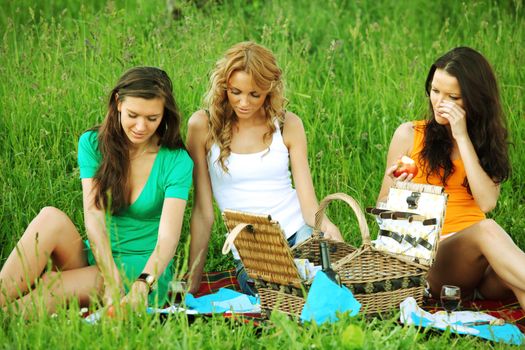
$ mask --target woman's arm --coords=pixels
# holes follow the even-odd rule
[[[387,156],[386,167],[380,191],[377,202],[385,202],[390,188],[394,183],[394,180],[403,181],[410,181],[414,176],[410,174],[404,173],[396,179],[392,174],[397,167],[396,161],[405,155],[410,156],[413,145],[414,135],[413,122],[408,122],[400,125],[396,130],[391,140]]]
[[[299,117],[292,113],[287,112],[285,118],[283,133],[283,140],[289,151],[290,157],[292,175],[300,204],[303,217],[305,221],[308,225],[313,227],[315,224],[315,215],[318,209],[318,204],[313,184],[307,157],[307,142],[303,124]],[[327,238],[339,241],[344,241],[338,228],[325,216],[322,222],[321,230]]]
[[[194,199],[190,224],[190,229],[191,239],[190,243],[189,272],[189,286],[188,291],[194,293],[198,290],[200,283],[206,259],[210,235],[214,220],[213,202],[211,184],[208,170],[207,159],[206,140],[209,128],[208,123],[208,118],[205,112],[201,110],[193,114],[189,120],[188,124],[187,145],[188,151],[194,162],[193,176],[194,190]]]
[[[471,192],[477,204],[484,213],[487,213],[495,208],[500,194],[500,186],[491,179],[481,166],[477,155],[470,139],[467,134],[467,138],[457,141],[460,154],[463,162]]]
[[[107,233],[105,213],[102,209],[98,209],[95,205],[94,196],[95,198],[94,183],[92,178],[82,178],[83,199],[84,217],[85,225],[91,249],[95,258],[97,265],[100,270],[104,280],[104,303],[111,304],[114,299],[120,299],[123,290],[122,285],[122,281],[117,267],[114,261]]]
[[[164,200],[159,227],[157,243],[142,272],[155,276],[156,281],[165,270],[170,260],[174,257],[180,238],[186,201],[178,198],[165,198]],[[142,302],[147,301],[148,287],[145,283],[135,281],[132,285],[129,292],[121,302],[125,303],[129,302],[132,305],[138,305]]]
[[[484,213],[488,212],[495,208],[500,192],[500,186],[491,179],[481,166],[477,155],[471,140],[468,134],[466,122],[466,112],[458,105],[449,101],[444,101],[441,105],[439,110],[442,114],[449,122],[451,128],[452,136],[456,141],[460,155],[464,165],[467,177],[472,194],[477,204]]]

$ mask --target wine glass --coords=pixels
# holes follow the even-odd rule
[[[450,318],[450,312],[457,310],[459,308],[461,300],[461,291],[460,287],[452,285],[443,285],[441,291],[440,297],[442,306],[447,312],[447,318]]]

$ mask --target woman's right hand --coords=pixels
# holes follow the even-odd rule
[[[395,164],[390,167],[386,169],[385,174],[394,181],[410,182],[414,177],[413,174],[411,174],[404,172],[401,175],[397,177],[394,176],[394,172],[398,167],[397,161],[396,164]]]
[[[106,305],[111,305],[113,304],[114,296],[115,293],[112,292],[111,288],[110,288],[106,286],[104,289],[103,300],[103,304]]]
[[[112,305],[115,301],[119,301],[124,295],[124,290],[121,282],[116,280],[114,280],[109,282],[107,281],[104,282],[104,286],[103,301],[104,305]]]
[[[413,176],[406,174],[402,174],[397,178],[393,175],[398,163],[397,160],[404,155],[408,155],[411,154],[412,148],[414,141],[414,126],[412,122],[408,122],[400,125],[396,130],[390,143],[386,163],[387,166],[384,174],[380,192],[377,199],[377,202],[385,202],[388,196],[389,189],[391,188],[395,181],[403,181],[407,182],[412,180]]]

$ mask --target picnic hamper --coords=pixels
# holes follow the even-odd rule
[[[223,253],[227,253],[229,244],[235,242],[235,246],[249,276],[254,279],[261,302],[262,310],[268,317],[272,310],[277,309],[291,316],[296,316],[300,314],[305,301],[306,291],[309,287],[310,282],[302,280],[294,263],[294,258],[278,222],[274,221],[269,215],[261,215],[229,210],[224,210],[223,216],[230,233],[223,249]]]
[[[273,310],[278,310],[292,316],[300,316],[311,281],[302,280],[293,259],[298,258],[307,259],[317,265],[321,264],[319,241],[327,242],[330,254],[330,260],[332,264],[357,249],[344,242],[338,242],[322,237],[319,230],[314,228],[314,232],[311,238],[290,249],[278,222],[274,221],[269,215],[262,215],[230,210],[224,210],[223,215],[224,221],[230,233],[227,238],[222,252],[226,254],[231,243],[235,242],[235,246],[249,276],[254,279],[261,302],[262,311],[268,315]],[[359,216],[361,226],[368,229],[364,216],[357,203],[352,198],[348,197],[349,204]]]
[[[372,241],[366,231],[362,231],[362,244],[360,248],[334,264],[333,269],[339,273],[342,283],[347,286],[362,305],[362,311],[366,314],[376,314],[398,308],[400,303],[410,296],[421,302],[424,294],[428,270],[434,259],[445,212],[447,196],[442,187],[402,182],[397,182],[390,190],[387,203],[381,209],[373,208],[368,211],[378,215],[379,233],[378,240]],[[322,215],[324,209],[331,199],[322,202],[318,214]],[[390,240],[389,244],[384,244],[384,240]]]
[[[249,276],[254,279],[261,301],[261,307],[267,314],[273,310],[278,310],[292,316],[298,317],[301,313],[311,282],[301,279],[293,260],[294,255],[309,258],[319,264],[318,242],[323,239],[319,234],[324,211],[329,203],[335,200],[342,200],[352,208],[357,218],[362,239],[362,245],[357,249],[351,246],[341,247],[332,244],[336,251],[346,251],[344,256],[331,255],[332,268],[339,274],[342,283],[352,291],[355,297],[362,305],[361,311],[366,314],[375,314],[391,310],[399,307],[399,303],[409,296],[421,301],[424,291],[428,269],[435,255],[446,203],[446,197],[441,187],[406,183],[396,183],[389,193],[389,201],[380,208],[370,208],[370,213],[377,214],[380,231],[392,232],[392,222],[405,225],[401,233],[396,234],[404,238],[399,242],[399,237],[380,236],[377,244],[371,241],[368,227],[364,215],[357,202],[351,197],[342,193],[329,195],[321,201],[316,217],[314,235],[308,240],[293,249],[289,248],[278,222],[272,220],[270,216],[238,212],[226,210],[223,215],[230,234],[227,239],[223,253],[233,241]],[[427,255],[409,250],[421,242],[428,251]],[[426,208],[434,208],[423,213],[418,212],[419,205]],[[384,244],[390,240],[399,245]],[[431,205],[421,205],[432,199]],[[426,229],[423,234],[419,232],[422,226]],[[406,205],[399,201],[404,198]],[[412,255],[405,255],[409,251]]]
[[[347,243],[335,241],[325,238],[320,231],[314,230],[312,236],[308,239],[300,243],[292,248],[292,254],[295,259],[307,259],[316,265],[321,265],[321,259],[319,247],[319,242],[327,242],[331,265],[356,250],[356,248]]]

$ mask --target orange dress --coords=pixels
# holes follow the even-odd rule
[[[454,170],[448,179],[445,187],[445,191],[448,195],[448,200],[444,225],[441,236],[460,231],[486,218],[485,215],[476,203],[472,195],[468,193],[467,189],[463,184],[466,174],[463,163],[461,159],[453,160]],[[429,176],[427,181],[427,174],[424,170],[423,161],[420,156],[424,143],[424,138],[426,121],[422,120],[413,122],[414,128],[414,140],[412,152],[410,157],[416,161],[419,170],[418,174],[412,181],[416,183],[429,184],[442,186],[441,179],[434,175]]]

